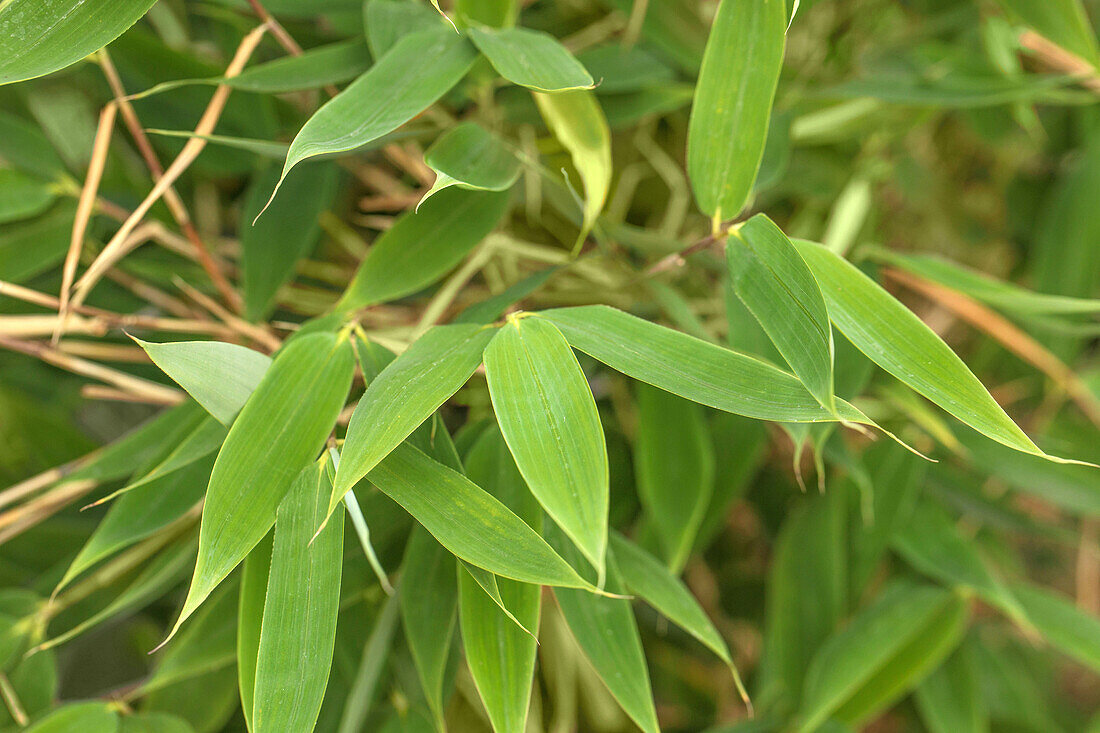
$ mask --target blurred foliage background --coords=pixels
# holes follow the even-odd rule
[[[1069,313],[1028,299],[1034,294],[1100,298],[1100,77],[1071,38],[1045,38],[1007,0],[803,0],[794,17],[752,211],[766,211],[790,236],[820,241],[878,277],[956,350],[1016,420],[1050,452],[1100,462],[1100,379],[1095,312]],[[922,496],[1008,586],[1043,587],[1059,593],[1059,632],[1022,625],[982,600],[970,601],[965,631],[944,664],[906,676],[860,726],[873,731],[953,730],[936,715],[950,701],[979,731],[1100,731],[1100,653],[1096,632],[1100,600],[1100,473],[1038,461],[997,448],[870,367],[838,334],[837,375],[868,415],[939,461],[928,464],[883,441],[797,430],[707,410],[715,496],[683,578],[729,643],[761,716],[752,724],[728,674],[702,647],[643,607],[637,611],[663,730],[763,730],[790,713],[814,654],[893,578],[966,586],[964,561],[922,564],[918,518],[885,527],[870,520],[892,498]],[[540,0],[521,4],[520,24],[553,33],[602,81],[595,91],[612,127],[613,186],[599,226],[579,259],[570,258],[578,212],[558,170],[570,165],[524,90],[497,83],[483,67],[384,146],[340,159],[337,186],[302,235],[309,247],[253,327],[278,336],[332,308],[374,239],[417,201],[432,181],[422,151],[456,119],[478,119],[528,156],[507,217],[454,272],[414,294],[363,311],[360,323],[377,343],[400,348],[435,323],[553,266],[545,282],[523,294],[524,309],[603,302],[747,352],[779,358],[724,282],[721,251],[704,245],[683,260],[674,254],[707,237],[710,223],[694,210],[684,165],[688,109],[715,2],[687,0]],[[257,17],[246,3],[163,0],[101,55],[51,75],[0,89],[0,483],[10,487],[112,442],[163,409],[79,364],[87,362],[170,386],[119,328],[158,341],[167,330],[90,317],[52,346],[53,312],[11,285],[52,297],[60,291],[77,198],[93,155],[100,111],[114,96],[106,66],[130,95],[179,79],[217,78]],[[81,508],[125,484],[122,476],[0,496],[0,630],[4,632],[1,727],[15,729],[12,698],[31,720],[66,701],[103,698],[127,710],[172,716],[141,730],[245,730],[236,685],[236,591],[231,586],[207,604],[176,643],[149,657],[177,610],[191,565],[150,577],[148,559],[165,545],[136,544],[144,555],[117,554],[49,604],[47,598],[108,507]],[[236,88],[203,151],[176,184],[194,227],[233,282],[240,282],[250,216],[269,192],[288,142],[325,97],[321,88],[278,95]],[[335,659],[318,730],[340,730],[362,660],[377,647],[390,648],[364,730],[416,730],[422,695],[410,655],[370,569],[349,532]],[[208,302],[220,296],[164,202],[151,210],[152,239],[114,266],[86,302],[107,312],[203,321],[218,338],[266,346]],[[632,729],[552,610],[545,610],[531,730],[619,731]],[[612,469],[612,525],[645,539],[646,521],[634,491],[640,406],[628,381],[583,359],[603,417]],[[152,185],[137,142],[120,123],[110,144],[84,265],[119,224],[110,207],[132,210]],[[364,6],[357,0],[270,0],[265,6],[302,48],[364,37]],[[212,96],[210,84],[191,84],[132,100],[158,159],[173,160]],[[383,567],[396,572],[412,522],[378,493],[362,498]],[[457,669],[447,720],[454,731],[488,730],[467,672]],[[475,377],[443,412],[454,431],[492,417],[483,377]],[[909,255],[935,255],[1026,290],[1017,290]],[[91,625],[62,644],[24,658],[24,650],[91,620]],[[287,53],[271,36],[260,43],[249,65],[280,59]],[[1097,19],[1100,3],[1085,0],[1083,7]]]

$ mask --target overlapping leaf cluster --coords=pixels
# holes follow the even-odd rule
[[[105,731],[846,731],[872,724],[937,731],[1084,730],[1100,696],[1100,574],[1096,529],[1100,507],[1100,384],[1096,368],[1100,229],[1093,208],[1100,172],[1098,48],[1086,1],[876,4],[777,0],[542,2],[507,0],[281,0],[192,4],[130,0],[10,0],[0,5],[0,329],[5,475],[15,483],[0,493],[0,691],[13,729]]]

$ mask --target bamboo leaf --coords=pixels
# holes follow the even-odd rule
[[[65,587],[80,574],[100,561],[170,525],[199,503],[203,497],[213,461],[204,460],[145,484],[121,497],[111,507],[70,565],[58,585],[55,593]]]
[[[635,723],[646,733],[655,733],[659,730],[645,657],[630,601],[622,598],[603,597],[578,590],[556,588],[555,595],[571,633],[614,698]],[[581,557],[562,532],[548,525],[546,531],[549,542],[571,562],[580,566]],[[624,589],[614,567],[610,567],[606,580],[608,591],[619,593]]]
[[[300,167],[284,181],[280,196],[273,200],[264,218],[256,218],[276,180],[277,170],[270,169],[256,180],[248,194],[243,209],[240,227],[242,255],[242,292],[245,304],[245,317],[253,322],[270,314],[278,289],[292,278],[298,261],[309,254],[318,241],[320,233],[319,218],[334,202],[340,177],[340,170],[331,163],[319,163]]]
[[[124,32],[144,15],[156,0],[115,0],[108,8],[75,0],[12,0],[0,8],[0,85],[39,77],[75,63],[105,46]]]
[[[404,0],[368,0],[364,5],[364,15],[367,41],[374,59],[380,59],[404,36],[420,31],[439,28],[441,20],[438,14],[421,3]]]
[[[17,169],[47,181],[56,179],[65,174],[65,167],[58,154],[44,134],[37,126],[6,112],[0,112],[0,156],[10,165]]]
[[[931,733],[984,733],[989,731],[989,719],[975,662],[968,646],[964,643],[952,655],[917,686],[914,696],[921,718]]]
[[[524,730],[526,726],[536,651],[536,640],[526,629],[538,629],[541,605],[541,590],[539,586],[505,579],[499,581],[499,605],[490,598],[471,574],[460,572],[458,577],[460,621],[467,663],[494,729],[498,733]],[[500,607],[511,609],[507,614]]]
[[[592,589],[592,585],[583,579],[524,522],[497,500],[460,474],[440,464],[408,444],[402,444],[390,453],[367,477],[369,481],[403,507],[455,556],[500,576],[534,584]]]
[[[280,93],[317,88],[348,81],[367,71],[370,65],[370,55],[367,47],[360,38],[326,45],[307,50],[296,56],[289,56],[250,67],[225,82],[238,89],[261,93]]]
[[[1015,621],[1030,629],[1031,624],[1019,602],[1003,583],[993,575],[972,543],[960,534],[944,511],[929,501],[922,501],[917,504],[909,518],[894,536],[892,545],[915,569],[942,582],[971,589],[987,601],[1000,608]]]
[[[327,456],[303,470],[279,506],[276,519],[270,568],[256,663],[256,677],[252,717],[253,731],[309,731],[315,726],[330,673],[339,607],[343,548],[343,515],[338,515],[314,538],[316,527],[323,518],[331,490],[331,471]]]
[[[559,92],[591,88],[595,86],[592,77],[580,62],[555,38],[548,33],[515,27],[500,29],[473,27],[469,30],[470,38],[501,76],[515,84],[540,92]]]
[[[354,358],[347,337],[328,333],[313,333],[291,341],[280,353],[233,424],[213,468],[204,506],[196,571],[185,604],[169,638],[178,630],[179,626],[265,535],[274,522],[278,505],[302,467],[315,458],[336,421],[349,391],[354,368]]]
[[[66,201],[62,201],[39,217],[6,224],[0,232],[0,279],[16,283],[23,282],[52,268],[63,260],[76,208]]]
[[[429,707],[435,719],[437,730],[445,730],[443,719],[445,699],[444,681],[456,618],[458,591],[455,559],[424,527],[415,527],[406,548],[399,594],[403,626]]]
[[[238,594],[233,586],[227,585],[212,594],[209,601],[194,616],[193,620],[179,636],[178,642],[162,652],[152,676],[138,689],[148,703],[157,692],[170,690],[174,686],[208,677],[211,673],[228,669],[231,673],[236,657]],[[203,700],[204,705],[210,705],[210,700]],[[237,697],[234,693],[231,700]]]
[[[593,397],[581,367],[561,332],[552,323],[539,318],[512,318],[496,335],[485,351],[486,375],[492,402],[502,433],[529,488],[550,515],[583,552],[602,580],[607,539],[609,472],[605,440]]]
[[[120,721],[119,733],[195,733],[194,728],[180,717],[161,713],[141,713],[123,717]]]
[[[351,151],[396,129],[431,105],[465,76],[478,56],[467,40],[449,30],[440,28],[404,36],[369,70],[317,111],[304,125],[292,142],[276,190],[294,166],[310,157]]]
[[[1072,600],[1052,591],[1030,584],[1018,583],[1011,586],[1011,592],[1023,607],[1029,619],[1048,642],[1060,651],[1096,672],[1100,671],[1100,620],[1077,607]]]
[[[520,175],[520,163],[513,153],[496,137],[474,122],[462,122],[441,135],[425,153],[425,163],[435,171],[437,177],[433,185],[420,201],[418,207],[429,197],[442,189],[453,186],[474,190],[503,191],[511,187]]]
[[[684,584],[653,556],[618,533],[612,533],[611,538],[612,559],[627,591],[637,595],[716,654],[731,670],[739,688],[743,687],[724,639]]]
[[[541,115],[547,126],[569,154],[582,182],[584,190],[583,220],[574,251],[578,251],[602,211],[609,191],[612,171],[610,132],[606,118],[594,94],[586,89],[552,94],[534,92],[534,97]]]
[[[116,733],[119,729],[119,721],[116,713],[110,704],[105,702],[85,702],[66,705],[56,710],[38,722],[24,729],[28,733],[68,733],[78,730],[82,733]]]
[[[605,306],[580,306],[545,311],[537,315],[557,325],[572,346],[614,369],[634,378],[701,404],[753,418],[786,422],[826,422],[834,419],[794,376],[754,357],[735,352]],[[837,407],[840,417],[851,422],[869,424],[869,419],[848,403],[838,399]]]
[[[163,343],[147,342],[131,337],[142,347],[157,366],[195,398],[210,414],[227,426],[234,422],[235,417],[259,383],[271,364],[271,359],[264,354],[230,343],[211,341],[194,341]]]
[[[460,25],[471,25],[475,23],[496,28],[508,27],[514,25],[519,11],[518,0],[456,0],[454,7]]]
[[[1008,416],[964,363],[935,333],[901,303],[848,262],[821,246],[799,240],[797,247],[821,286],[832,320],[851,342],[870,359],[903,382],[979,432],[1016,450],[1061,461],[1044,454]]]
[[[55,201],[55,193],[46,183],[36,178],[12,169],[0,168],[0,223],[6,223],[35,216],[46,210]]]
[[[335,510],[344,494],[427,419],[466,382],[482,361],[482,352],[493,337],[495,330],[475,325],[452,325],[432,328],[392,362],[371,382],[352,415],[329,505],[329,515]]]
[[[274,531],[270,531],[247,555],[242,565],[241,581],[237,609],[238,614],[236,652],[238,683],[242,712],[249,730],[254,730],[254,709],[259,647],[270,573],[274,536]]]
[[[506,192],[469,191],[453,188],[434,195],[415,211],[404,214],[374,244],[360,266],[338,305],[338,309],[348,311],[410,295],[432,284],[458,264],[466,254],[498,225],[508,208],[509,196]]]
[[[688,136],[688,173],[698,206],[717,226],[722,221],[736,216],[744,206],[751,192],[763,154],[773,99],[783,60],[787,20],[784,0],[761,0],[757,2],[721,0],[707,42],[690,116]]]
[[[836,412],[833,371],[833,337],[825,302],[818,284],[804,261],[785,234],[765,215],[759,214],[743,224],[729,238],[726,249],[729,272],[734,291],[758,321],[794,373],[828,412]]]
[[[683,568],[693,547],[713,490],[715,474],[715,455],[701,407],[671,394],[642,383],[636,389],[637,421],[634,456],[637,490],[649,523],[657,533],[669,570],[678,574]]]
[[[806,672],[806,682],[797,731],[809,733],[830,717],[856,726],[910,689],[950,653],[959,640],[967,622],[967,604],[956,594],[931,587],[899,584],[885,590],[873,605],[856,615],[847,627],[830,638],[817,653]]]
[[[203,418],[196,428],[185,436],[171,451],[151,467],[138,472],[137,477],[121,489],[96,502],[96,505],[109,501],[151,482],[162,478],[189,466],[220,448],[227,434],[227,427],[208,414],[204,414]]]

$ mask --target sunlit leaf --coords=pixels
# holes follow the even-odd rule
[[[433,194],[447,187],[454,186],[475,190],[503,191],[511,187],[519,177],[520,162],[502,141],[474,122],[462,122],[441,135],[425,153],[425,163],[436,172],[436,181],[421,200],[420,205]]]
[[[274,522],[278,505],[303,467],[317,456],[343,405],[353,376],[354,359],[348,338],[328,333],[316,333],[294,340],[281,351],[234,422],[215,463],[205,501],[196,569],[188,595],[173,632],[265,535]]]
[[[552,36],[546,33],[522,28],[495,29],[472,27],[469,32],[471,39],[498,72],[507,80],[539,92],[558,92],[592,88],[595,83],[586,69]]]
[[[603,577],[607,535],[609,480],[606,444],[591,390],[576,358],[562,334],[551,322],[537,318],[513,318],[500,330],[485,350],[486,378],[501,431],[532,493]]]
[[[763,153],[773,99],[783,59],[787,18],[784,0],[760,0],[756,2],[721,0],[707,42],[693,103],[688,135],[688,173],[699,208],[717,225],[722,221],[736,216],[744,206],[750,194]]]
[[[86,702],[82,703],[74,703],[61,707],[38,722],[25,729],[28,733],[69,733],[76,730],[86,733],[114,733],[119,730],[118,716],[112,707],[107,702]]]

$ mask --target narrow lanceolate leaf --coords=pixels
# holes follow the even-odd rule
[[[739,0],[721,0],[707,43],[690,116],[688,136],[688,173],[699,208],[713,220],[715,228],[722,221],[736,216],[744,206],[750,194],[763,154],[772,104],[783,59],[787,18],[784,0],[761,0],[754,2]]]
[[[987,733],[989,729],[989,718],[977,668],[969,646],[964,643],[942,664],[917,686],[914,698],[922,720],[931,733]]]
[[[928,500],[916,505],[908,520],[899,529],[893,540],[893,548],[917,570],[945,583],[971,589],[988,602],[1000,608],[1014,620],[1030,628],[1026,613],[1014,596],[989,569],[974,545],[957,530],[944,510]]]
[[[815,656],[806,673],[806,685],[797,727],[799,733],[811,733],[830,717],[852,725],[857,725],[901,696],[933,669],[952,651],[964,631],[967,620],[967,604],[958,594],[932,587],[898,584],[887,589],[873,605],[856,615],[849,625],[826,642]]]
[[[557,325],[572,346],[622,373],[690,400],[718,409],[759,419],[787,422],[822,422],[835,420],[794,376],[760,360],[644,320],[607,306],[581,306],[544,311],[538,315]],[[869,424],[869,419],[843,400],[837,400],[837,414],[846,421]]]
[[[609,470],[605,440],[593,396],[580,365],[561,332],[550,322],[537,318],[511,318],[485,350],[486,374],[492,403],[501,431],[531,492],[603,577],[607,534],[609,491]]]
[[[627,591],[636,595],[695,638],[712,651],[730,667],[740,688],[741,682],[732,661],[728,647],[721,635],[684,584],[653,556],[618,533],[613,533],[610,540],[613,563]]]
[[[111,0],[105,3],[86,3],[79,0],[12,0],[0,7],[0,85],[39,77],[70,65],[105,46],[124,32],[146,13],[156,0]]]
[[[288,56],[247,68],[240,74],[227,81],[233,88],[263,93],[280,93],[308,89],[318,89],[326,85],[345,82],[356,77],[367,70],[370,65],[370,54],[367,46],[360,38],[310,49],[297,56]]]
[[[294,166],[306,159],[320,155],[346,152],[368,143],[396,129],[435,102],[467,73],[478,55],[466,39],[447,29],[439,28],[402,37],[373,67],[317,111],[304,125],[291,144],[281,178],[285,177]]]
[[[427,332],[391,363],[371,382],[352,414],[329,506],[329,514],[334,511],[343,495],[426,420],[467,381],[482,361],[482,353],[496,331],[484,326],[461,324],[435,327]]]
[[[554,37],[544,32],[520,28],[495,29],[472,27],[469,32],[471,39],[493,66],[506,80],[539,92],[560,92],[581,89],[591,89],[594,85],[593,78],[579,61]]]
[[[258,655],[273,547],[274,533],[273,529],[249,553],[243,561],[237,610],[238,614],[236,648],[238,683],[242,712],[249,730],[253,730],[253,719]]]
[[[536,532],[499,501],[475,485],[461,474],[446,467],[406,443],[396,447],[368,476],[369,481],[403,507],[455,556],[500,576],[534,584],[592,589],[592,585],[579,576]]]
[[[610,132],[606,118],[594,93],[586,89],[552,94],[534,93],[534,97],[546,125],[570,155],[584,188],[583,216],[581,229],[574,250],[579,249],[601,213],[609,191],[612,171],[610,143]]]
[[[73,561],[57,587],[59,591],[77,576],[105,558],[149,536],[180,518],[203,498],[213,461],[207,459],[152,481],[124,495],[113,504]]]
[[[731,283],[735,292],[760,323],[774,345],[811,394],[831,413],[836,410],[833,386],[833,338],[828,312],[820,289],[808,267],[786,235],[766,215],[760,214],[745,222],[728,240],[726,251]]]
[[[181,614],[172,634],[265,535],[274,522],[278,506],[300,470],[317,456],[332,428],[349,391],[354,369],[354,359],[348,338],[329,333],[314,333],[292,341],[282,350],[235,421],[215,463],[205,499],[196,570]]]
[[[377,60],[382,58],[402,37],[416,32],[440,27],[442,20],[437,13],[422,3],[405,0],[368,0],[364,5],[364,14],[367,42],[373,57]]]
[[[629,600],[598,596],[584,591],[555,588],[555,596],[571,633],[614,698],[635,723],[646,733],[657,733],[659,729],[646,661],[637,626]],[[546,531],[548,539],[570,562],[581,564],[581,556],[558,529],[547,526]],[[607,590],[617,593],[623,592],[622,582],[612,565],[607,576]]]
[[[59,708],[31,726],[23,729],[28,733],[64,733],[78,730],[82,733],[116,733],[119,729],[119,718],[112,705],[105,702],[85,702],[69,704]]]
[[[162,458],[149,468],[134,475],[138,476],[125,486],[102,500],[95,502],[99,504],[111,500],[153,481],[164,477],[186,467],[216,451],[221,445],[227,435],[227,428],[211,415],[204,415],[204,419]]]
[[[425,163],[435,171],[436,179],[431,188],[421,200],[418,206],[434,193],[451,186],[477,190],[502,191],[511,187],[518,178],[520,171],[520,162],[501,140],[474,122],[462,122],[439,137],[425,153]]]
[[[677,573],[682,569],[692,548],[713,490],[715,463],[714,448],[707,430],[702,409],[697,405],[676,396],[642,383],[636,391],[637,421],[634,456],[637,488],[648,521],[656,532],[669,568]]]
[[[1035,585],[1021,583],[1012,586],[1012,592],[1025,610],[1029,619],[1048,642],[1060,651],[1090,668],[1095,672],[1100,672],[1100,620],[1077,607],[1071,599]]]
[[[504,192],[473,191],[451,188],[433,196],[415,211],[411,211],[398,218],[394,225],[376,240],[354,276],[337,307],[347,311],[410,295],[431,285],[458,264],[467,253],[497,226],[507,210],[510,196]]]
[[[208,341],[194,341],[163,343],[153,343],[134,338],[157,366],[182,387],[213,416],[225,425],[230,425],[271,364],[270,356],[231,343]]]
[[[536,652],[536,639],[522,628],[534,629],[538,628],[541,604],[541,589],[535,585],[504,579],[499,580],[500,599],[514,617],[514,621],[489,597],[470,574],[460,571],[458,580],[461,629],[467,663],[496,733],[525,730]]]
[[[331,475],[327,457],[302,471],[278,508],[257,659],[252,730],[257,733],[313,729],[322,703],[332,663],[340,598],[343,540],[343,515],[338,515],[314,538],[316,527],[324,516],[331,485]]]
[[[319,217],[334,201],[340,176],[339,168],[329,162],[304,165],[287,177],[264,217],[256,219],[277,179],[277,170],[271,169],[256,180],[248,194],[241,218],[242,284],[246,318],[256,321],[270,314],[277,292],[293,275],[297,262],[311,252],[320,235]]]
[[[496,28],[508,27],[514,25],[519,11],[518,0],[456,0],[454,7],[460,26],[464,23],[470,25],[475,23]]]
[[[443,719],[445,702],[444,681],[455,623],[458,593],[455,558],[423,527],[415,527],[406,548],[399,594],[403,627],[426,698],[439,730],[444,730]]]
[[[830,318],[853,344],[879,366],[969,426],[998,442],[1022,452],[1047,457],[1008,416],[964,363],[929,327],[897,300],[849,262],[819,245],[799,240],[796,245],[818,281],[828,306]]]

